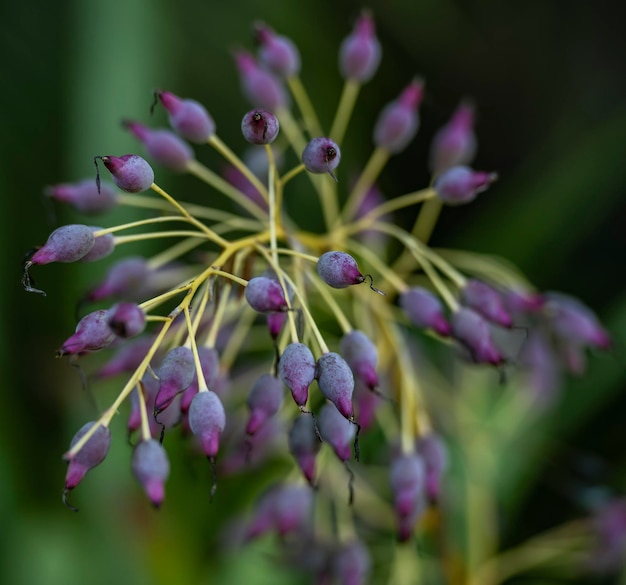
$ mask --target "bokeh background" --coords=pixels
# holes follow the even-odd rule
[[[2,326],[0,330],[0,581],[17,585],[191,583],[300,583],[296,576],[273,565],[269,551],[259,547],[237,555],[219,555],[219,529],[225,517],[252,501],[255,482],[225,481],[219,490],[228,496],[220,507],[207,504],[204,468],[187,469],[184,454],[174,467],[165,508],[157,513],[150,509],[129,473],[127,447],[118,440],[105,465],[92,473],[74,496],[81,513],[74,515],[59,502],[65,467],[59,458],[73,433],[92,413],[74,370],[53,356],[58,345],[74,330],[74,303],[86,286],[98,279],[102,267],[44,266],[35,276],[48,293],[47,299],[21,291],[21,258],[32,246],[43,243],[51,228],[79,217],[58,207],[54,219],[41,197],[43,186],[93,174],[92,156],[138,150],[118,123],[123,116],[147,121],[152,90],[158,86],[203,101],[216,119],[220,136],[235,148],[243,147],[238,131],[240,117],[248,106],[241,95],[230,51],[237,46],[251,47],[251,23],[259,18],[296,41],[303,55],[303,80],[327,127],[342,87],[337,71],[337,48],[362,6],[349,0],[256,1],[74,0],[11,2],[0,2],[0,209]],[[435,233],[435,243],[502,255],[517,264],[540,289],[566,290],[594,308],[618,341],[612,354],[593,356],[588,377],[570,382],[544,430],[551,440],[550,456],[535,458],[530,479],[513,499],[515,520],[504,528],[504,543],[514,543],[534,531],[581,515],[581,503],[599,491],[626,493],[626,379],[624,365],[626,330],[626,37],[622,34],[626,9],[616,1],[532,0],[522,3],[487,0],[369,0],[384,50],[380,72],[364,89],[344,147],[355,169],[369,156],[371,127],[379,110],[416,74],[424,77],[427,85],[420,134],[407,150],[391,162],[380,183],[387,195],[403,193],[428,183],[427,162],[429,139],[464,96],[477,103],[479,148],[475,167],[499,172],[500,182],[471,206],[446,211]],[[174,192],[202,193],[194,182],[164,172],[159,181]],[[519,583],[560,583],[540,574]],[[571,582],[588,582],[572,574]],[[106,224],[122,217],[113,213]]]

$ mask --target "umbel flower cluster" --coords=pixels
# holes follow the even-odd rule
[[[25,263],[23,282],[25,290],[41,294],[30,274],[46,275],[38,266],[56,262],[94,262],[113,254],[113,261],[100,283],[87,292],[82,306],[102,306],[86,314],[57,352],[74,362],[93,352],[110,352],[96,376],[124,380],[118,395],[99,417],[77,431],[64,457],[68,464],[63,501],[89,471],[105,460],[119,415],[126,417],[127,434],[133,438],[131,470],[154,507],[163,505],[170,466],[163,436],[181,430],[191,447],[208,457],[214,478],[206,494],[219,499],[219,477],[257,466],[272,455],[292,462],[293,471],[265,491],[242,525],[240,538],[245,541],[275,531],[293,556],[306,563],[319,582],[365,583],[372,562],[360,528],[362,524],[393,532],[401,542],[413,539],[427,510],[439,506],[447,462],[446,443],[425,400],[414,346],[420,338],[434,338],[453,359],[500,371],[510,367],[526,371],[529,385],[544,399],[557,389],[561,373],[583,371],[587,347],[607,349],[611,340],[592,312],[577,300],[563,294],[538,292],[515,270],[500,260],[464,251],[434,249],[427,244],[442,207],[467,204],[494,182],[496,174],[470,168],[476,149],[473,106],[464,100],[432,139],[429,164],[432,175],[431,185],[385,199],[375,185],[388,160],[406,148],[418,131],[423,81],[411,78],[385,106],[372,126],[373,151],[353,185],[341,173],[342,144],[360,90],[376,73],[382,55],[371,14],[363,12],[339,48],[339,69],[345,83],[330,129],[321,125],[299,77],[300,57],[295,44],[262,23],[254,27],[258,53],[235,52],[243,92],[253,108],[241,117],[241,131],[253,149],[239,157],[219,138],[214,121],[202,104],[167,91],[155,91],[155,107],[165,109],[172,129],[154,129],[132,119],[123,122],[154,164],[194,176],[207,185],[207,201],[230,200],[230,206],[183,202],[161,188],[150,163],[137,154],[95,156],[96,178],[50,187],[46,195],[92,217],[119,205],[146,210],[146,219],[109,227],[75,224],[58,227]],[[285,211],[303,197],[318,200],[325,228],[318,233],[301,226]],[[341,529],[332,537],[317,528],[313,504],[339,510]],[[223,175],[199,162],[190,143],[217,151],[229,165]],[[121,255],[126,244],[159,239],[164,249],[150,258]],[[380,433],[386,443],[371,453],[362,448],[368,433]],[[393,222],[393,213],[415,212],[416,222],[407,228]],[[309,181],[294,191],[289,182],[303,172]],[[297,160],[292,168],[282,169],[282,161]]]

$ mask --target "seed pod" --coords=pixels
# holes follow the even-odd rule
[[[289,450],[297,462],[309,484],[313,484],[315,474],[316,456],[322,446],[315,430],[315,422],[313,417],[307,414],[302,414],[296,417],[288,434],[288,440]]]
[[[264,374],[256,381],[251,390],[246,403],[251,412],[246,427],[246,433],[251,435],[256,433],[260,427],[264,424],[267,419],[275,415],[281,408],[283,401],[284,392],[282,383],[275,377],[269,374]]]
[[[354,377],[349,366],[339,354],[332,352],[321,355],[317,363],[316,374],[319,387],[323,395],[335,405],[340,413],[348,419],[353,419],[353,414],[352,395],[354,388]]]
[[[255,109],[248,112],[242,117],[241,127],[244,138],[251,144],[260,145],[271,144],[275,139],[279,132],[279,123],[276,116],[267,111]]]
[[[341,75],[345,78],[361,83],[369,81],[375,73],[379,65],[382,53],[380,43],[375,35],[375,26],[371,14],[367,11],[363,11],[355,24],[353,31],[342,41],[339,51],[339,67]]]
[[[104,310],[97,310],[83,317],[76,326],[75,333],[66,340],[58,351],[56,356],[77,355],[97,351],[106,347],[115,339],[115,334],[110,328],[108,324],[108,311]]]
[[[190,348],[183,346],[179,346],[174,348],[168,352],[159,368],[157,372],[160,382],[159,392],[156,397],[155,406],[155,415],[164,410],[170,405],[176,395],[187,389],[193,381],[196,371],[193,353]]]
[[[260,276],[250,279],[245,289],[245,297],[249,305],[256,311],[261,313],[282,312],[288,310],[288,307],[283,290],[278,280],[265,276]]]
[[[414,287],[401,294],[400,299],[400,304],[411,322],[418,327],[423,328],[430,328],[440,335],[447,336],[451,334],[451,327],[443,313],[443,307],[440,300],[433,293],[426,289],[421,287]]]
[[[88,226],[79,224],[70,224],[58,228],[51,233],[45,245],[37,250],[29,260],[27,265],[39,265],[48,264],[53,262],[70,263],[79,260],[92,250],[95,244],[95,239],[92,228]]]
[[[183,172],[187,169],[188,163],[194,159],[193,151],[190,146],[174,133],[165,129],[160,129],[154,130],[142,124],[132,121],[125,121],[124,125],[137,139],[141,141],[150,157],[160,164],[169,169],[176,172]]]
[[[464,166],[455,166],[445,171],[438,176],[433,184],[437,196],[445,203],[449,205],[458,205],[468,203],[474,200],[478,194],[486,190],[497,178],[497,174],[480,171],[475,171],[468,167]]]
[[[169,476],[170,466],[166,451],[160,443],[153,439],[140,441],[135,447],[133,452],[131,466],[132,471],[137,481],[141,484],[149,499],[155,508],[159,508],[163,501],[165,496],[164,487],[165,482]]]
[[[195,143],[203,143],[208,141],[210,137],[215,134],[215,123],[211,116],[203,105],[196,101],[191,99],[182,99],[172,93],[164,91],[159,91],[155,93],[168,113],[169,120],[170,124],[175,131],[185,139]]]
[[[341,152],[336,142],[326,137],[317,137],[308,142],[302,154],[302,161],[307,171],[316,174],[320,174],[329,173],[333,179],[337,180],[333,172],[337,167],[341,159]]]
[[[304,407],[308,398],[308,389],[310,385],[315,378],[316,367],[316,363],[313,355],[308,347],[301,343],[291,343],[285,349],[280,358],[278,367],[280,376],[284,384],[290,389],[295,402],[300,407]]]
[[[91,215],[99,214],[108,211],[117,205],[118,200],[117,189],[110,183],[106,182],[100,183],[100,191],[92,177],[73,183],[66,183],[54,185],[46,188],[44,194],[49,197],[61,202],[70,204],[79,212]]]
[[[317,270],[318,274],[326,284],[334,288],[346,288],[349,286],[362,283],[365,279],[359,270],[355,259],[347,253],[338,251],[325,252],[318,260],[317,265]]]
[[[215,392],[209,391],[203,391],[195,395],[191,403],[189,410],[189,424],[193,433],[200,439],[205,455],[210,458],[214,457],[218,454],[220,437],[225,427],[226,419],[224,408],[219,398]]]
[[[460,299],[463,304],[477,312],[489,321],[504,327],[511,327],[513,323],[512,319],[505,306],[505,302],[500,292],[483,282],[475,279],[469,279],[460,292]]]
[[[142,333],[145,328],[146,322],[146,316],[144,311],[137,304],[126,302],[122,302],[114,306],[109,310],[108,325],[119,337],[126,338],[133,337]]]
[[[379,382],[376,367],[378,359],[378,353],[376,347],[370,339],[361,331],[357,330],[353,330],[342,337],[340,345],[340,350],[343,357],[350,367],[355,376],[365,383],[368,388],[373,389],[377,387]]]
[[[98,156],[94,158],[94,162],[101,160],[112,176],[114,183],[123,191],[131,193],[137,193],[149,189],[154,182],[154,173],[150,165],[142,158],[133,154],[127,154],[120,157],[112,156]],[[100,188],[99,175],[96,179],[98,189]]]
[[[338,458],[343,462],[350,461],[352,453],[352,444],[356,434],[356,425],[350,422],[333,404],[326,402],[317,416],[317,422],[320,434],[324,442],[327,442],[333,449]]]

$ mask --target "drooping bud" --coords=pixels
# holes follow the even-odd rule
[[[158,91],[156,94],[167,111],[170,124],[175,131],[185,139],[195,143],[203,143],[208,141],[210,137],[214,135],[216,129],[214,121],[204,106],[195,100],[189,99],[182,99],[170,92],[164,91]]]
[[[459,205],[471,202],[475,199],[478,194],[486,190],[497,178],[497,174],[480,171],[475,171],[468,167],[464,166],[456,166],[446,170],[437,177],[433,185],[437,196],[445,203],[449,205]]]
[[[441,478],[447,467],[448,463],[448,455],[445,444],[437,434],[431,433],[417,439],[416,444],[416,448],[419,455],[421,455],[424,464],[425,478],[425,492],[428,499],[435,502],[439,500],[441,489]]]
[[[251,435],[256,433],[260,427],[264,424],[267,419],[275,415],[280,409],[283,402],[284,392],[282,383],[275,377],[269,374],[264,374],[256,381],[251,390],[246,403],[251,412],[246,427],[246,433]]]
[[[298,75],[301,63],[299,51],[293,42],[288,38],[282,35],[278,35],[269,27],[262,23],[255,23],[255,36],[259,46],[258,54],[260,62],[273,71],[275,74],[286,78]]]
[[[473,131],[474,117],[474,107],[468,102],[462,102],[454,113],[449,122],[436,133],[431,144],[430,155],[430,170],[436,175],[452,167],[460,165],[466,165],[472,162],[476,151],[476,138]]]
[[[486,363],[497,365],[503,363],[504,357],[494,344],[491,335],[487,321],[479,314],[473,310],[468,308],[460,307],[452,316],[452,328],[454,337],[460,341],[470,353],[473,360],[477,363]]]
[[[272,313],[268,313],[266,316],[266,320],[269,334],[275,340],[277,339],[287,319],[287,313],[283,312],[276,312]]]
[[[397,99],[386,105],[380,114],[374,129],[374,142],[377,147],[383,148],[392,154],[397,154],[406,148],[417,132],[419,127],[419,119],[418,110],[423,94],[423,81],[415,79],[406,87]]]
[[[375,73],[381,60],[381,46],[375,34],[375,26],[371,14],[367,11],[363,11],[355,24],[353,31],[342,41],[339,51],[339,67],[341,75],[345,78],[361,83],[369,81]]]
[[[136,193],[148,190],[154,182],[154,172],[149,164],[142,157],[132,154],[127,154],[120,157],[110,155],[106,156],[98,156],[94,158],[94,162],[101,160],[104,165],[111,174],[114,182],[123,192]],[[99,189],[99,180],[97,175],[97,184]]]
[[[430,291],[422,287],[413,287],[401,294],[400,299],[400,305],[407,315],[412,324],[421,328],[430,328],[440,335],[447,336],[451,334],[451,327],[443,313],[443,307],[441,301]]]
[[[321,174],[328,173],[337,181],[333,171],[337,168],[341,159],[341,152],[337,143],[329,138],[323,137],[317,137],[308,142],[302,154],[302,161],[307,171],[316,174]]]
[[[44,192],[47,196],[62,202],[70,204],[79,212],[87,214],[98,214],[106,212],[116,206],[118,201],[117,190],[113,185],[107,182],[101,182],[99,191],[93,178],[89,178],[73,183],[65,183],[47,187]]]
[[[288,435],[288,443],[290,452],[296,460],[309,484],[313,484],[315,473],[316,456],[322,446],[315,430],[315,422],[313,417],[307,414],[303,414],[295,418]]]
[[[66,340],[58,351],[56,356],[77,355],[97,351],[106,347],[115,339],[115,334],[110,328],[108,324],[108,311],[104,310],[97,310],[87,315],[80,320],[76,327],[75,333]]]
[[[100,425],[94,433],[84,445],[68,462],[68,467],[65,480],[65,496],[78,485],[88,471],[100,464],[105,458],[108,452],[111,441],[111,433],[109,428]],[[70,450],[97,422],[91,421],[82,426],[72,439],[70,446]]]
[[[350,368],[346,361],[338,354],[334,352],[329,352],[322,355],[317,362],[316,372],[316,376],[320,390],[324,396],[334,404],[342,415],[348,419],[352,419],[354,415],[353,409],[352,398],[354,387],[354,377]]]
[[[245,51],[237,51],[235,54],[235,60],[240,75],[242,92],[254,107],[259,107],[274,112],[287,105],[287,95],[280,81],[270,72],[260,67],[253,56],[249,53]]]
[[[425,470],[423,460],[419,455],[413,453],[396,456],[390,465],[390,479],[394,508],[398,525],[398,537],[400,541],[407,541],[412,534],[416,523],[425,508]]]
[[[304,407],[308,398],[308,389],[310,385],[315,378],[316,366],[315,358],[309,348],[305,345],[301,343],[291,343],[285,349],[280,358],[278,367],[280,376],[284,384],[290,389],[295,402],[300,407]]]
[[[196,371],[193,353],[189,347],[183,346],[179,346],[170,350],[165,357],[157,372],[160,382],[159,392],[156,397],[155,404],[155,415],[164,410],[171,404],[176,395],[187,389],[193,381]]]
[[[123,124],[137,139],[141,141],[150,157],[160,164],[169,169],[176,172],[183,172],[187,169],[188,163],[194,159],[194,153],[190,146],[174,133],[168,130],[162,129],[155,130],[137,122],[131,121],[125,121]]]
[[[260,276],[250,279],[245,289],[245,297],[249,305],[256,311],[261,313],[280,312],[288,310],[288,307],[283,290],[278,280],[265,276]]]
[[[363,432],[368,429],[374,424],[376,412],[382,400],[381,395],[377,392],[372,391],[372,389],[365,385],[358,377],[355,381],[355,389],[353,395],[353,400],[356,412],[356,417]]]
[[[463,304],[477,312],[489,321],[508,328],[512,326],[513,322],[511,317],[505,306],[505,302],[503,297],[499,291],[481,281],[474,279],[469,279],[460,292],[460,299]]]
[[[137,480],[142,486],[152,504],[158,509],[162,503],[165,495],[164,488],[165,482],[169,476],[170,466],[166,451],[160,443],[153,439],[140,441],[135,447],[133,451],[131,466],[133,474]]]
[[[146,316],[144,311],[137,304],[126,302],[122,302],[112,307],[109,311],[108,323],[110,328],[120,337],[125,338],[133,337],[142,333],[145,328],[146,322]]]
[[[260,145],[271,144],[275,139],[279,132],[279,122],[275,115],[267,111],[255,109],[248,112],[242,117],[241,127],[244,138],[251,144]]]
[[[198,437],[201,442],[204,453],[207,457],[212,458],[217,455],[219,448],[219,441],[226,424],[226,417],[223,405],[216,393],[211,391],[204,391],[196,394],[193,399],[189,408],[189,425],[193,433]]]
[[[361,380],[368,388],[373,389],[377,387],[379,382],[376,370],[378,359],[378,353],[375,345],[362,331],[354,330],[341,337],[340,350],[342,355],[352,370],[355,376]]]
[[[352,446],[356,433],[357,427],[346,418],[338,410],[333,404],[326,402],[317,416],[317,422],[320,434],[324,442],[328,443],[333,449],[336,455],[341,461],[345,462],[350,460],[352,455]]]
[[[46,243],[34,253],[27,263],[30,265],[39,265],[48,264],[53,262],[70,263],[79,260],[89,253],[95,244],[95,238],[93,234],[93,230],[88,226],[80,224],[70,224],[58,228],[51,233]]]

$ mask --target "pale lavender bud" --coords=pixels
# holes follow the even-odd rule
[[[431,144],[430,155],[430,169],[436,175],[449,168],[460,165],[466,165],[472,162],[476,151],[476,138],[473,131],[474,117],[474,106],[468,102],[462,102],[446,125],[441,128],[435,135]]]
[[[375,344],[361,331],[357,330],[353,330],[342,337],[340,344],[340,350],[343,357],[349,365],[355,376],[365,383],[368,388],[372,389],[377,387],[379,382],[376,370],[378,359],[378,354]]]
[[[56,356],[77,355],[97,351],[106,347],[115,339],[115,333],[108,327],[108,311],[104,310],[97,310],[87,315],[80,320],[76,327],[75,333],[66,340],[58,351]]]
[[[288,311],[288,307],[283,290],[278,280],[265,276],[260,276],[250,279],[245,289],[245,297],[249,305],[256,311],[261,313],[280,312]]]
[[[150,274],[151,270],[146,259],[141,257],[130,257],[119,261],[112,265],[109,270],[102,283],[89,292],[87,296],[88,300],[95,301],[114,296],[126,299],[132,299],[137,296],[140,291],[145,290],[146,280]]]
[[[313,499],[313,493],[310,487],[305,485],[297,485],[285,484],[280,491],[280,495],[276,498],[274,507],[275,513],[275,523],[277,532],[281,536],[294,532],[298,532],[309,522]]]
[[[168,130],[162,129],[154,130],[142,124],[132,121],[125,121],[123,124],[137,139],[141,141],[150,157],[160,164],[167,168],[176,172],[183,172],[187,169],[188,163],[194,159],[193,151],[190,146],[174,133]]]
[[[97,375],[101,378],[108,378],[121,373],[132,372],[139,366],[154,342],[153,336],[144,336],[125,343],[117,349],[115,355],[106,363],[102,366]]]
[[[475,171],[468,167],[462,166],[457,166],[448,169],[437,177],[433,185],[437,196],[445,203],[449,205],[458,205],[468,203],[474,200],[478,194],[486,190],[490,184],[497,180],[497,174],[480,171]]]
[[[256,23],[255,28],[255,36],[259,46],[258,54],[260,62],[279,76],[288,78],[298,75],[301,63],[299,51],[293,42],[288,38],[282,35],[278,35],[269,27],[262,23]]]
[[[327,401],[322,408],[316,418],[319,432],[324,442],[328,443],[333,449],[336,455],[341,461],[345,462],[350,460],[352,453],[352,445],[356,434],[357,426],[351,422],[331,403]]]
[[[226,424],[226,417],[223,405],[216,393],[208,390],[196,394],[193,399],[189,408],[189,425],[193,433],[199,438],[204,452],[207,457],[212,458],[217,455],[219,448],[219,441]]]
[[[152,504],[157,508],[162,504],[165,494],[164,486],[165,482],[169,476],[170,466],[166,451],[160,443],[153,439],[140,441],[133,450],[131,467],[134,475],[137,480],[142,486]]]
[[[356,260],[347,253],[338,251],[325,252],[318,260],[317,265],[317,272],[320,277],[325,283],[334,288],[344,288],[364,282],[365,278],[358,268]]]
[[[113,185],[107,182],[101,183],[99,189],[92,177],[73,183],[67,183],[59,184],[46,188],[44,192],[47,196],[62,202],[70,204],[79,212],[87,214],[98,214],[106,212],[116,206],[118,201],[117,190]]]
[[[245,97],[249,100],[254,107],[259,107],[274,112],[287,105],[287,96],[281,82],[271,73],[260,67],[253,56],[249,53],[245,51],[236,51],[235,56],[236,64],[240,75],[241,83],[241,87]]]
[[[198,102],[191,99],[182,99],[172,93],[165,91],[157,91],[156,94],[168,113],[169,121],[173,129],[184,138],[195,143],[203,143],[208,141],[210,137],[214,135],[216,129],[214,121],[204,106]]]
[[[114,182],[123,192],[136,193],[149,189],[154,182],[154,172],[149,164],[143,158],[133,154],[127,154],[120,157],[110,155],[106,156],[98,156],[94,158],[94,162],[101,160],[104,165],[111,174]],[[96,181],[99,189],[100,183],[98,175]]]
[[[423,94],[423,84],[421,80],[414,80],[405,88],[398,98],[384,107],[379,116],[374,129],[374,142],[377,147],[383,148],[393,155],[403,151],[417,133],[419,126],[419,117],[418,110]]]
[[[335,405],[340,413],[347,419],[353,419],[354,414],[353,410],[352,397],[354,386],[354,377],[350,368],[346,361],[338,354],[334,352],[329,352],[322,355],[317,362],[316,371],[316,378],[318,381],[318,385],[323,395]]]
[[[264,374],[256,381],[251,390],[246,403],[251,412],[246,427],[246,433],[251,435],[256,433],[265,422],[269,418],[275,415],[280,409],[283,403],[284,391],[282,383],[275,377],[270,374]]]
[[[362,83],[369,81],[375,73],[381,60],[381,46],[375,34],[374,20],[368,11],[363,11],[355,24],[353,31],[342,41],[339,51],[339,67],[341,75],[345,78]]]
[[[464,345],[470,353],[473,360],[477,363],[487,363],[495,365],[499,365],[504,362],[504,358],[499,350],[494,345],[488,323],[483,317],[472,309],[462,307],[453,313],[452,318],[452,327],[454,337]]]
[[[279,122],[275,115],[267,111],[255,109],[248,112],[242,117],[241,127],[244,138],[251,144],[260,145],[269,144],[275,140],[279,132]]]
[[[316,368],[316,364],[314,356],[308,347],[301,343],[291,343],[286,347],[281,356],[278,364],[279,374],[284,384],[290,389],[295,402],[300,407],[304,407],[308,398],[308,388],[315,378]]]
[[[51,233],[46,243],[34,253],[27,263],[29,265],[41,265],[55,262],[70,263],[79,260],[91,251],[95,244],[95,239],[92,228],[88,226],[80,224],[70,224],[58,228]]]
[[[430,500],[435,502],[439,500],[441,489],[441,478],[448,465],[448,455],[446,446],[437,434],[431,433],[420,437],[416,440],[416,448],[419,455],[421,455],[424,464],[425,476],[425,491],[427,496]]]
[[[432,329],[441,336],[447,336],[451,334],[451,327],[444,315],[442,303],[431,291],[421,287],[413,287],[401,294],[400,299],[400,305],[407,315],[412,324],[421,328],[428,328]]]
[[[540,407],[546,407],[552,404],[557,396],[561,383],[562,374],[559,359],[552,345],[540,329],[534,328],[529,331],[528,337],[522,346],[519,361],[525,373],[526,382],[525,386],[533,393],[536,403]]]
[[[73,457],[68,460],[68,467],[65,480],[65,487],[66,493],[76,487],[89,470],[100,464],[105,458],[108,452],[111,441],[111,433],[109,428],[99,425],[97,429],[94,433],[84,445]],[[70,450],[97,422],[91,421],[82,426],[72,439],[70,446]]]
[[[365,431],[373,425],[377,409],[380,404],[382,399],[380,395],[369,388],[360,380],[356,378],[355,383],[355,389],[353,395],[353,399],[358,421],[362,431]]]
[[[400,541],[406,541],[411,537],[416,523],[425,508],[425,471],[423,459],[416,453],[399,455],[393,459],[390,468],[390,482],[393,498],[394,508],[398,525],[398,537]]]
[[[320,174],[329,173],[336,181],[336,178],[333,172],[339,164],[341,157],[341,152],[337,143],[329,138],[323,137],[317,137],[308,142],[302,154],[302,161],[307,171],[316,174]]]
[[[110,328],[120,337],[125,338],[133,337],[142,333],[145,328],[146,322],[146,316],[144,311],[136,304],[128,302],[122,302],[112,307],[109,311],[108,323]]]
[[[308,482],[312,484],[315,476],[316,456],[322,446],[315,430],[315,422],[313,417],[307,414],[302,414],[295,418],[292,426],[288,434],[288,443],[290,452],[296,460],[304,475]]]
[[[195,364],[193,353],[189,347],[184,346],[180,346],[172,349],[167,353],[157,372],[160,382],[160,387],[155,402],[155,415],[164,410],[171,404],[175,396],[187,389],[191,384],[196,373]]]
[[[460,299],[462,304],[472,309],[489,321],[507,328],[513,325],[512,319],[508,311],[505,306],[504,298],[498,290],[479,280],[473,279],[469,279],[460,292]]]

